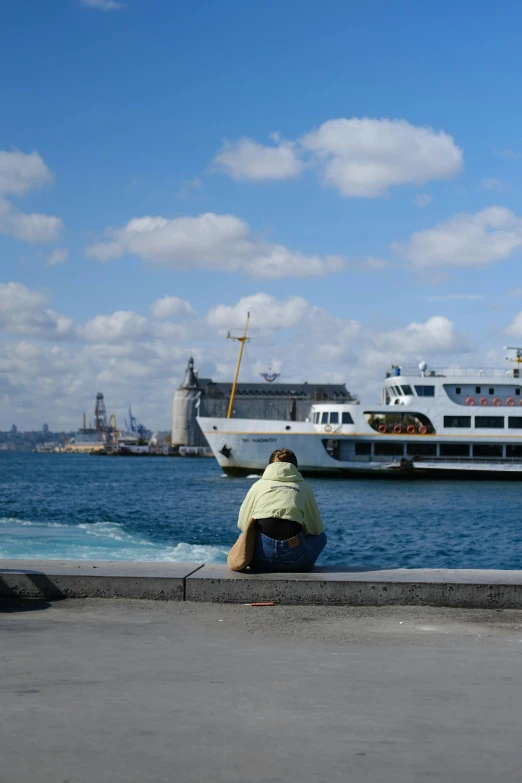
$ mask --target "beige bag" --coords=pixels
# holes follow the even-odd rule
[[[252,561],[254,553],[256,536],[255,520],[250,518],[245,531],[240,534],[237,540],[228,554],[227,563],[230,570],[235,571],[242,571],[246,569]]]

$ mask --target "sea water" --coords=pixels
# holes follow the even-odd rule
[[[241,502],[255,478],[227,478],[213,459],[130,457],[113,458],[87,455],[0,453],[0,558],[80,559],[223,562],[237,535],[237,515]],[[416,567],[521,569],[522,563],[521,484],[516,482],[414,481],[311,479],[324,522],[329,542],[318,563],[370,568]]]

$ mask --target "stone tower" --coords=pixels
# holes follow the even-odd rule
[[[183,382],[174,395],[172,411],[172,431],[171,442],[173,446],[205,446],[206,442],[197,422],[197,406],[201,393],[196,372],[194,370],[194,359],[190,357]]]

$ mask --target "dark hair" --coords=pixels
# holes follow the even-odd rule
[[[282,448],[274,451],[270,456],[269,460],[269,464],[276,462],[285,462],[293,464],[297,469],[298,463],[296,456],[293,451],[288,449]]]

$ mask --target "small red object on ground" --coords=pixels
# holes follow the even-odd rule
[[[273,602],[254,602],[256,603],[251,603],[250,606],[254,607],[269,606],[273,606],[276,604]]]

